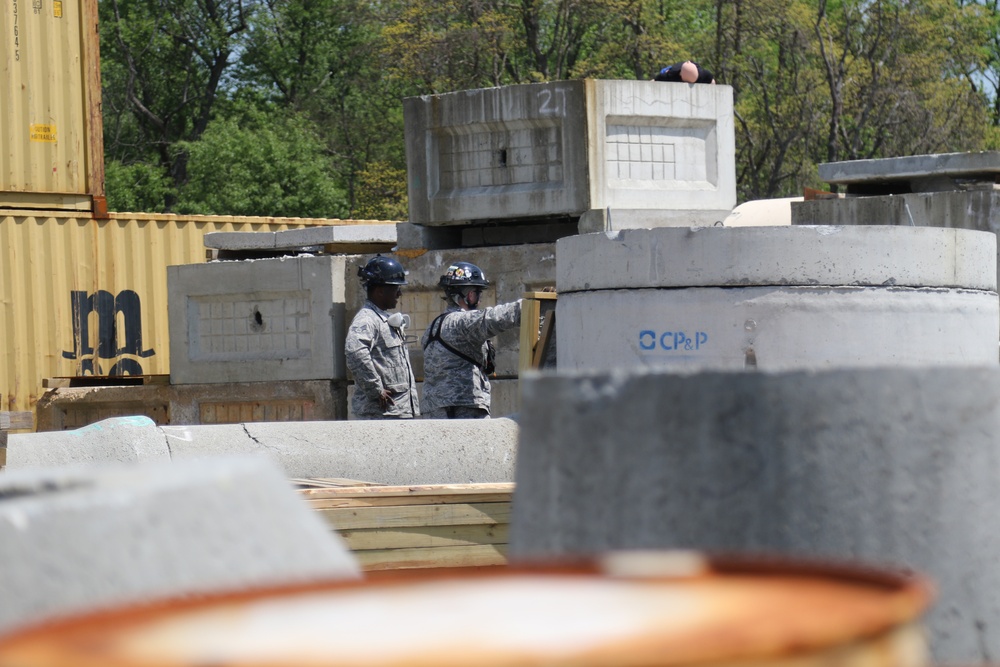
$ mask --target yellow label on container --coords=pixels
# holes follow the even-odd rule
[[[53,16],[56,18],[62,18],[63,14],[63,4],[61,0],[53,0]]]
[[[54,143],[57,141],[56,132],[56,126],[53,124],[32,124],[29,126],[30,134],[30,141],[35,142],[41,142]]]

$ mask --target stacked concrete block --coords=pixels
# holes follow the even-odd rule
[[[335,578],[358,578],[359,568],[341,540],[300,500],[278,467],[259,457],[231,457],[167,465],[83,466],[3,473],[0,481],[0,632],[61,616],[168,598]]]
[[[550,223],[562,219],[578,220],[580,231],[713,223],[726,217],[735,204],[735,158],[732,95],[731,87],[635,81],[579,80],[475,90],[404,99],[409,185],[410,223],[430,227],[490,222],[504,226],[530,220]]]
[[[1000,458],[1000,368],[938,367],[781,372],[617,373],[539,375],[525,381],[510,548],[512,562],[543,557],[572,557],[614,549],[675,548],[730,552],[772,552],[910,567],[931,575],[939,594],[928,620],[934,654],[940,664],[973,664],[991,660],[1000,650],[1000,514],[994,509]]]
[[[315,256],[234,262],[219,262],[168,267],[171,384],[345,379],[344,344],[345,321],[344,294],[345,257],[341,256]]]
[[[669,228],[588,234],[561,239],[557,245],[558,267],[557,337],[559,370],[661,367],[667,368],[764,369],[824,368],[888,365],[997,364],[1000,306],[996,290],[996,235],[968,230],[891,227],[784,226],[728,228]]]
[[[145,417],[109,419],[75,431],[10,434],[7,449],[7,470],[35,469],[83,463],[186,461],[238,454],[262,455],[274,460],[287,477],[322,477],[345,478],[391,485],[508,482],[513,480],[519,426],[512,419],[470,420],[381,420],[265,423],[205,426],[158,426]]]

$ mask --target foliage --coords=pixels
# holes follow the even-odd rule
[[[171,183],[164,169],[155,164],[145,163],[125,164],[117,160],[110,160],[105,162],[105,192],[109,209],[118,211],[147,212],[164,212],[164,202],[171,193]]]
[[[100,0],[105,138],[109,200],[112,207],[256,215],[310,215],[400,219],[407,217],[403,101],[405,97],[485,87],[585,77],[648,79],[663,65],[691,58],[711,69],[720,83],[733,86],[739,200],[800,194],[804,186],[819,187],[816,164],[832,161],[1000,147],[1000,0],[378,0]]]
[[[189,154],[188,170],[189,180],[180,190],[176,210],[180,213],[340,218],[347,215],[346,199],[332,177],[330,163],[314,130],[306,120],[297,115],[266,114],[250,109],[243,118],[234,117],[212,121],[197,142],[181,142],[176,148]]]

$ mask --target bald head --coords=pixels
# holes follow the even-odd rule
[[[697,82],[699,74],[697,65],[691,61],[687,61],[682,64],[680,74],[681,80],[688,83],[693,83]]]

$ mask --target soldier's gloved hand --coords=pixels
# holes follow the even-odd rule
[[[384,389],[380,391],[378,399],[379,401],[380,407],[383,411],[387,410],[389,406],[394,404],[394,400],[392,399],[391,394],[388,389]]]
[[[545,286],[547,287],[543,287],[541,291],[543,292],[552,293],[556,292],[556,287],[552,286]]]

